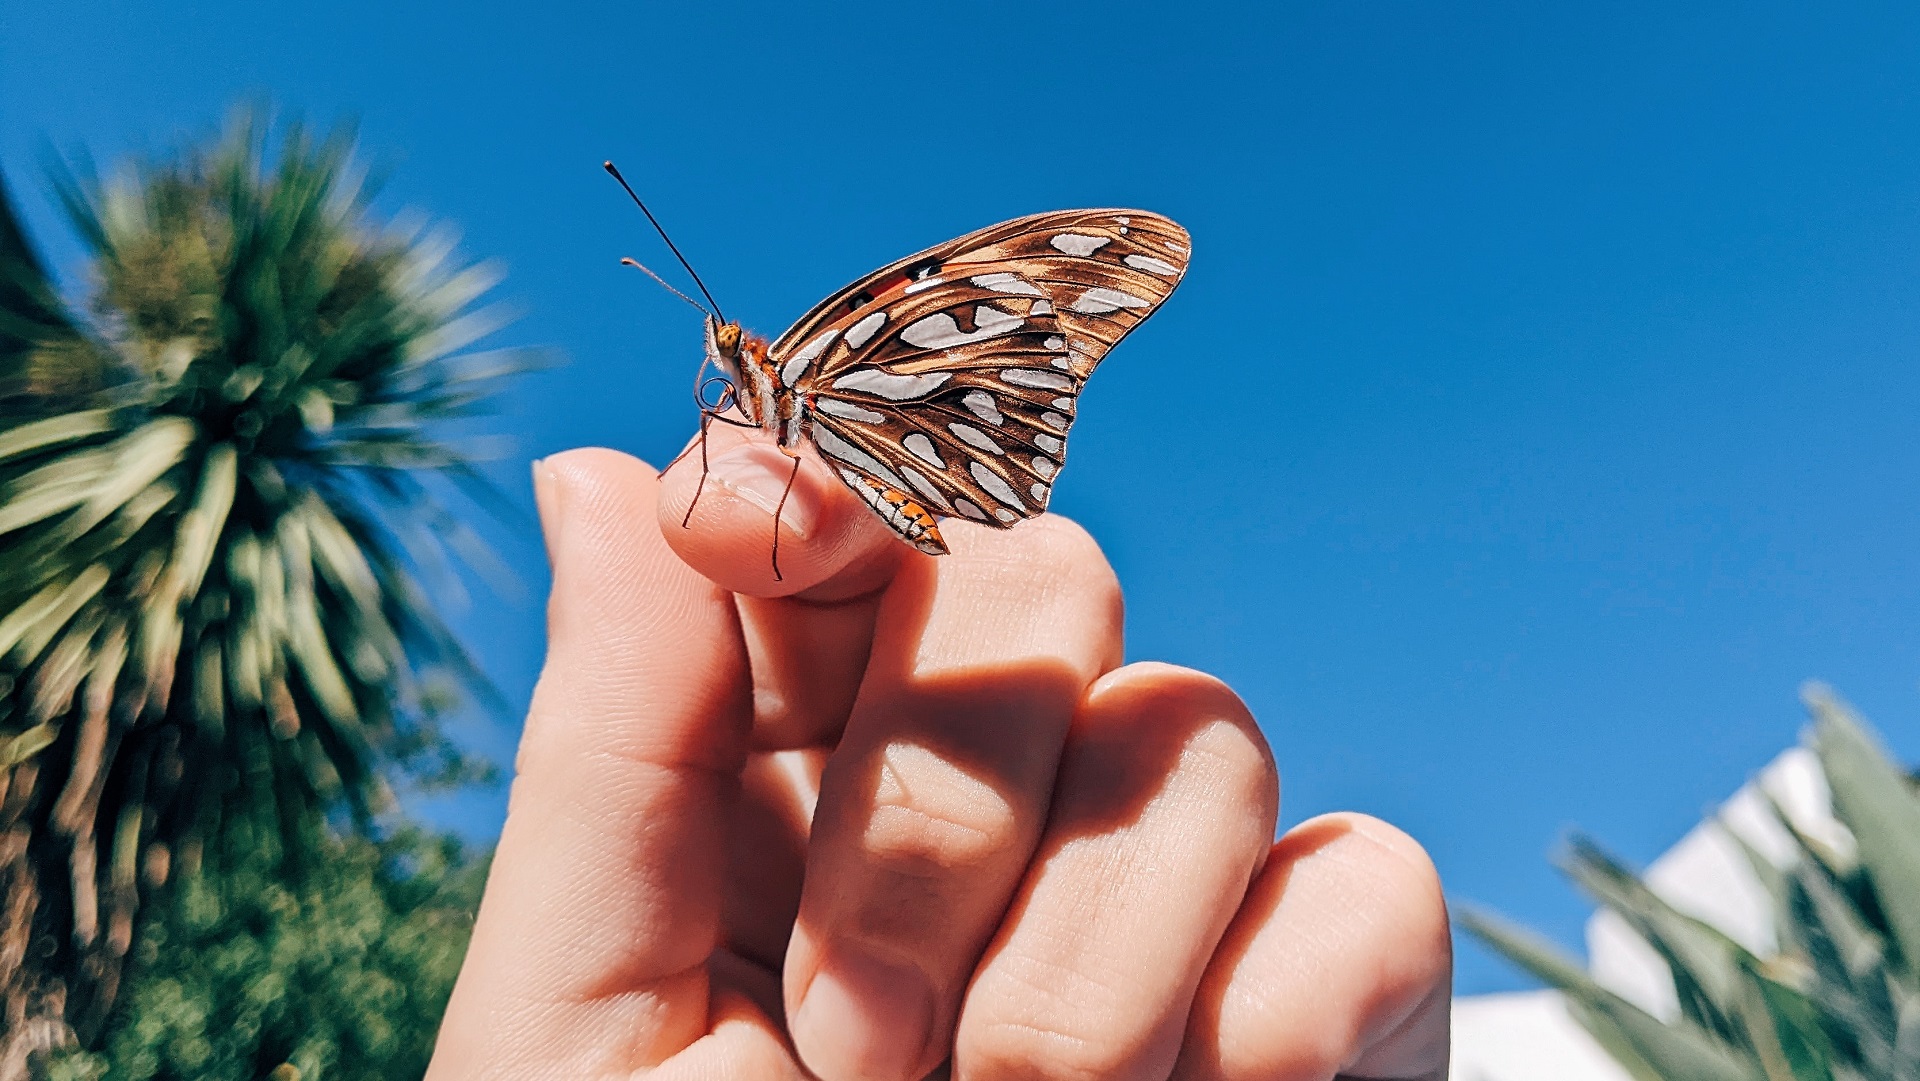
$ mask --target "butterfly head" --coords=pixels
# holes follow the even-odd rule
[[[740,380],[740,350],[743,334],[737,323],[721,323],[709,315],[705,321],[706,351],[707,359],[717,367],[728,382],[737,385]]]

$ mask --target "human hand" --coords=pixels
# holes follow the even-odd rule
[[[1382,822],[1352,813],[1312,819],[1273,841],[1279,790],[1273,759],[1245,706],[1217,679],[1163,664],[1122,665],[1120,589],[1099,550],[1080,528],[1052,515],[1008,532],[944,523],[954,554],[931,559],[901,546],[817,460],[806,460],[782,518],[781,584],[768,563],[772,507],[788,474],[778,450],[716,429],[713,470],[688,529],[680,527],[699,472],[697,457],[659,478],[642,462],[605,450],[572,451],[536,464],[536,484],[553,570],[548,657],[526,723],[506,822],[468,956],[444,1021],[429,1081],[622,1078],[861,1081],[1173,1078],[1200,1081],[1445,1077],[1451,959],[1444,906],[1432,866],[1417,843]]]

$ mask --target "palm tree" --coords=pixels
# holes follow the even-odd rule
[[[150,160],[107,181],[66,176],[55,187],[92,261],[81,299],[62,300],[0,190],[0,847],[0,1081],[24,1077],[30,1056],[51,1047],[97,1039],[114,1001],[142,901],[178,874],[241,853],[297,862],[329,826],[366,827],[387,802],[391,779],[463,768],[436,722],[483,680],[429,602],[420,577],[472,564],[478,544],[436,496],[454,486],[487,491],[469,453],[448,440],[448,423],[484,410],[501,377],[525,365],[522,355],[460,353],[498,323],[475,305],[495,276],[457,261],[447,235],[375,224],[345,137],[320,138],[242,118],[217,143]]]

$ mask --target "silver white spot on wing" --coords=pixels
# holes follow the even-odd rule
[[[1030,315],[1036,316],[1046,314],[1051,314],[1054,310],[1049,300],[1043,299],[1032,302],[1030,309]]]
[[[786,362],[781,371],[782,384],[789,387],[793,386],[806,367],[818,358],[839,333],[837,329],[829,329],[816,336],[802,347]]]
[[[1066,343],[1064,339],[1058,336],[1054,336],[1046,338],[1043,346],[1050,350],[1059,350],[1065,348]]]
[[[968,280],[974,285],[1000,294],[1041,297],[1045,294],[1035,285],[1017,274],[1009,272],[999,272],[975,276]]]
[[[997,455],[1004,454],[1004,450],[986,434],[977,429],[965,424],[954,422],[947,425],[948,430],[954,434],[956,438],[978,449]]]
[[[1172,251],[1183,255],[1188,253],[1190,249],[1186,245],[1171,241],[1164,241],[1164,246]]]
[[[1074,382],[1067,376],[1055,372],[1029,369],[1009,368],[1002,369],[997,373],[1002,381],[1017,386],[1051,390],[1071,390]]]
[[[1020,516],[1013,512],[1005,509],[996,508],[995,515],[1001,522],[1010,523],[1017,521]]]
[[[976,389],[968,392],[962,399],[962,404],[971,412],[982,420],[995,426],[1003,426],[1006,419],[997,408],[997,403],[991,394],[983,390]]]
[[[1064,446],[1063,441],[1057,436],[1042,433],[1033,435],[1033,441],[1035,445],[1052,454],[1059,454]],[[1036,468],[1038,462],[1046,459],[1036,459]]]
[[[1152,308],[1152,301],[1111,288],[1096,287],[1090,289],[1070,305],[1069,311],[1085,314],[1102,314],[1125,308]]]
[[[1011,487],[1003,478],[979,461],[969,462],[969,472],[982,488],[995,498],[1008,506],[1017,510],[1026,510],[1025,506]],[[1002,521],[1010,521],[1013,519],[1002,516]]]
[[[1050,241],[1051,246],[1069,255],[1084,257],[1091,255],[1100,248],[1111,242],[1111,238],[1072,233],[1065,233],[1054,236]]]
[[[1051,479],[1058,471],[1058,465],[1047,457],[1035,455],[1031,463],[1035,471],[1044,479]]]
[[[823,425],[816,425],[813,435],[816,446],[828,457],[847,464],[889,483],[896,489],[905,487],[905,483],[885,465],[860,448],[848,442]]]
[[[1171,264],[1159,259],[1149,256],[1135,254],[1126,256],[1123,261],[1128,266],[1162,276],[1176,276],[1179,272],[1178,268]]]
[[[1038,505],[1044,509],[1050,497],[1050,489],[1048,485],[1040,483],[1034,483],[1030,489],[1030,493]]]
[[[937,277],[929,277],[912,282],[903,291],[903,295],[912,295],[945,283],[945,279]]]
[[[1063,356],[1053,358],[1050,362],[1050,366],[1066,371],[1071,371],[1073,366],[1073,361],[1068,357]]]
[[[1041,418],[1042,422],[1059,431],[1065,432],[1072,422],[1069,418],[1054,412],[1045,412]]]
[[[1055,398],[1051,403],[1054,409],[1070,414],[1075,411],[1075,399],[1070,397]]]
[[[835,389],[865,393],[895,401],[903,401],[924,396],[938,388],[951,378],[951,373],[941,372],[907,375],[893,373],[873,368],[866,368],[853,371],[839,377],[832,383]]]
[[[887,311],[881,310],[872,313],[858,321],[847,332],[845,340],[848,346],[857,349],[865,346],[887,321]]]
[[[865,408],[855,403],[832,398],[822,398],[817,401],[814,407],[817,412],[869,424],[883,423],[887,418],[883,414]]]
[[[1009,333],[1023,324],[1023,317],[983,304],[975,308],[976,330],[962,332],[953,316],[944,312],[929,315],[907,326],[900,334],[900,338],[910,344],[925,349],[943,349],[972,343]]]
[[[939,454],[936,446],[924,433],[914,432],[907,435],[902,442],[905,449],[921,460],[938,469],[944,470],[948,467]]]
[[[912,468],[902,466],[900,472],[914,488],[933,505],[943,510],[952,510],[951,506],[943,493],[926,477]]]
[[[986,513],[969,500],[962,498],[954,498],[953,503],[954,509],[966,517],[984,521],[987,517]]]

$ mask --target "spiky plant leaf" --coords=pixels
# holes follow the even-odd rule
[[[111,1004],[142,896],[168,879],[171,869],[242,850],[298,860],[313,823],[340,807],[361,823],[386,805],[391,772],[460,767],[438,730],[452,688],[485,691],[485,683],[415,578],[450,577],[473,538],[436,500],[423,472],[467,488],[486,487],[451,424],[484,409],[500,378],[525,364],[518,354],[456,354],[495,323],[475,303],[497,275],[459,262],[446,234],[387,228],[374,221],[343,135],[316,140],[295,126],[271,138],[263,125],[243,119],[218,144],[147,162],[105,181],[63,177],[58,191],[93,258],[86,297],[62,308],[8,211],[0,212],[0,301],[0,360],[40,374],[13,386],[0,418],[0,747],[11,764],[0,781],[0,834],[26,840],[0,849],[0,895],[31,898],[31,918],[0,934],[0,1030],[18,1032],[29,1017],[53,1015],[89,1038]],[[9,1047],[0,1040],[0,1081],[7,1079]]]
[[[1598,850],[1577,845],[1570,869],[1578,881],[1650,943],[1668,965],[1682,999],[1684,1016],[1669,1025],[1672,1032],[1708,1035],[1737,1058],[1751,1075],[1771,1081],[1920,1081],[1920,999],[1895,923],[1914,896],[1905,886],[1920,870],[1911,808],[1918,798],[1910,780],[1891,765],[1861,721],[1822,688],[1807,695],[1817,720],[1812,735],[1841,821],[1852,833],[1858,858],[1808,835],[1768,797],[1763,799],[1794,851],[1780,866],[1756,852],[1730,829],[1772,902],[1779,939],[1778,955],[1758,958],[1712,929],[1675,913],[1664,900]],[[1572,996],[1582,1022],[1636,1078],[1649,1068],[1658,1081],[1692,1081],[1699,1066],[1645,1054],[1643,1033],[1623,1034],[1621,1019],[1592,990],[1590,978],[1568,959],[1542,963],[1551,948],[1525,933],[1481,917],[1466,926],[1510,959]]]
[[[1751,960],[1747,950],[1716,929],[1673,908],[1589,838],[1575,834],[1561,863],[1562,869],[1587,892],[1622,917],[1656,951],[1675,973],[1675,986],[1683,1017],[1724,1039],[1738,1028],[1735,1017],[1747,992],[1743,975]]]
[[[1538,935],[1489,913],[1467,909],[1460,918],[1463,927],[1544,982],[1566,993],[1592,1034],[1639,1081],[1670,1081],[1679,1077],[1704,1081],[1771,1081],[1710,1032],[1690,1023],[1668,1025],[1594,981],[1578,963]]]
[[[1808,705],[1816,717],[1813,745],[1832,786],[1835,814],[1856,838],[1861,869],[1885,918],[1902,969],[1915,989],[1920,990],[1914,971],[1920,966],[1920,796],[1844,704],[1824,688],[1807,691]]]

